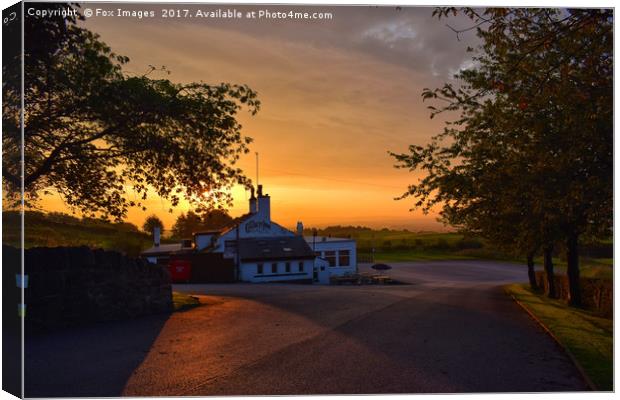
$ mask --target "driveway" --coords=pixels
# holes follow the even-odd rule
[[[164,320],[158,317],[104,325],[30,339],[26,349],[26,396],[62,396],[235,395],[401,393],[530,392],[588,390],[576,369],[557,346],[501,289],[501,284],[526,280],[525,267],[506,263],[471,261],[447,261],[419,263],[394,263],[389,275],[408,284],[379,286],[334,286],[275,284],[240,284],[176,285],[174,290],[201,295],[204,306],[173,314]],[[54,346],[58,343],[75,343],[73,348]],[[369,270],[369,265],[361,265],[360,270]]]

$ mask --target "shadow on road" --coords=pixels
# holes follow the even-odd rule
[[[572,364],[549,337],[543,332],[497,287],[482,286],[469,288],[443,288],[423,296],[406,298],[355,317],[312,338],[291,344],[239,369],[234,373],[184,395],[287,395],[336,394],[425,393],[530,392],[588,390]],[[260,301],[289,313],[301,313],[315,323],[324,324],[323,315],[313,314],[291,301],[278,301],[272,296]]]
[[[171,314],[160,314],[127,321],[120,321],[92,324],[86,326],[66,329],[48,333],[27,334],[25,341],[25,397],[103,397],[120,396],[130,376],[142,362],[169,318]]]

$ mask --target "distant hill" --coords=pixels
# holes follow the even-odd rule
[[[94,248],[101,248],[119,251],[131,256],[138,256],[140,252],[153,244],[150,236],[141,232],[135,225],[128,223],[115,223],[89,218],[78,218],[74,216],[62,213],[45,213],[37,211],[26,211],[24,220],[25,226],[25,248],[43,246],[47,247],[66,246],[79,246],[84,245]],[[3,244],[18,246],[20,239],[20,216],[18,211],[3,211],[2,215],[3,227]]]
[[[377,251],[412,250],[418,250],[442,252],[456,252],[464,250],[479,249],[485,248],[485,243],[482,239],[457,233],[415,232],[411,232],[407,229],[399,230],[385,228],[381,229],[374,229],[362,226],[332,226],[315,230],[318,236],[340,237],[356,239],[358,251],[362,252],[370,252],[373,248]],[[313,236],[313,228],[304,229],[304,235]]]

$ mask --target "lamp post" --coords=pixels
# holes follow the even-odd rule
[[[315,282],[318,278],[318,273],[316,269],[316,256],[317,258],[315,247],[317,232],[316,228],[313,228],[313,232],[312,230],[313,236],[313,247],[312,249],[314,254],[313,263],[313,279]]]

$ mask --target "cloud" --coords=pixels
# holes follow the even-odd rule
[[[252,151],[259,151],[264,172],[263,178],[274,198],[274,215],[292,226],[299,217],[314,223],[368,221],[378,221],[372,226],[381,226],[381,221],[414,220],[408,210],[412,202],[395,202],[393,198],[401,194],[417,175],[395,169],[387,151],[405,151],[409,143],[423,144],[442,127],[440,118],[431,120],[420,95],[423,88],[439,86],[461,67],[467,65],[466,42],[459,42],[444,22],[431,17],[431,8],[396,7],[251,6],[235,7],[243,12],[268,7],[273,11],[300,10],[332,12],[334,20],[325,21],[188,20],[93,18],[86,21],[86,26],[96,32],[119,54],[132,58],[128,68],[138,74],[150,64],[167,66],[172,72],[170,79],[187,82],[193,81],[246,83],[258,92],[263,106],[257,116],[251,117],[246,113],[239,114],[245,134],[253,137]],[[240,162],[250,177],[254,175],[254,153]],[[230,6],[206,5],[174,5],[182,8],[211,10]],[[242,196],[235,206],[234,211],[245,212],[246,205]],[[122,8],[161,8],[156,5],[126,5]],[[142,214],[132,212],[131,217],[139,223]],[[162,203],[157,207],[164,209],[169,205]],[[416,214],[416,218],[435,219]]]

